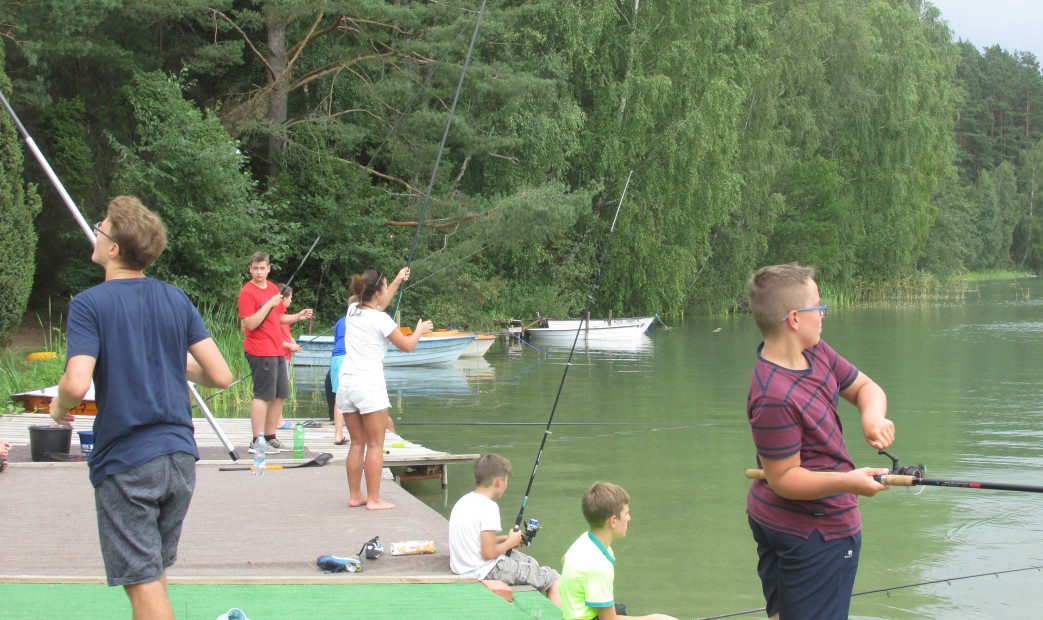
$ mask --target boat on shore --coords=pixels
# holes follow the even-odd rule
[[[655,319],[654,317],[638,317],[595,319],[543,319],[534,327],[529,327],[525,332],[528,340],[548,344],[572,343],[576,338],[578,330],[581,341],[619,340],[636,339],[647,331]]]
[[[422,337],[413,351],[406,353],[391,345],[384,358],[384,367],[403,366],[410,366],[451,363],[460,357],[466,348],[476,340],[476,334],[472,332],[452,332],[445,331],[426,334]],[[296,339],[303,350],[294,354],[293,360],[294,366],[312,366],[329,367],[333,345],[333,336],[302,335]]]
[[[12,394],[11,399],[22,406],[25,412],[34,413],[45,413],[49,411],[51,400],[58,396],[58,385],[40,389]],[[87,392],[82,402],[69,411],[74,415],[88,415],[92,416],[97,414],[93,382]]]

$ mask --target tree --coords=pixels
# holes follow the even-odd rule
[[[167,249],[152,267],[152,274],[179,286],[197,300],[232,298],[240,284],[246,261],[267,225],[265,207],[253,197],[254,183],[244,169],[246,162],[235,141],[224,130],[215,116],[205,115],[182,97],[184,85],[180,77],[151,72],[138,75],[123,92],[134,119],[134,133],[128,136],[111,135],[110,139],[120,158],[113,179],[113,192],[136,195],[164,219],[169,232]]]
[[[23,180],[23,157],[15,126],[4,111],[0,116],[0,265],[4,266],[0,271],[0,290],[5,291],[0,301],[0,346],[8,344],[25,311],[32,285],[35,263],[34,259],[37,239],[32,220],[40,209],[40,201],[34,186],[27,186]],[[4,50],[0,45],[0,91],[8,94],[11,90],[11,84],[4,70],[5,62]]]

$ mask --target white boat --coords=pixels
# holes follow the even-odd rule
[[[422,336],[413,352],[404,353],[392,344],[384,357],[384,366],[407,366],[451,363],[460,357],[463,352],[475,339],[475,333],[455,333],[451,335],[440,335],[436,334]],[[297,338],[297,343],[302,347],[302,351],[295,353],[293,357],[294,366],[329,366],[334,340],[332,336],[303,335]]]
[[[483,357],[486,353],[496,341],[498,334],[490,333],[484,333],[480,332],[475,335],[475,340],[468,345],[464,350],[461,357]]]
[[[588,321],[579,319],[549,319],[539,327],[531,327],[526,331],[528,339],[537,342],[557,344],[570,344],[576,340],[578,331],[579,341],[586,342],[605,340],[635,340],[646,332],[656,317],[630,317],[618,319],[592,319]]]

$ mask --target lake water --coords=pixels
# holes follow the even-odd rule
[[[569,349],[537,351],[520,345],[494,347],[484,359],[462,359],[449,368],[388,369],[389,389],[399,433],[430,448],[460,453],[498,452],[511,460],[515,471],[500,507],[505,528],[516,519],[564,373],[566,377],[524,516],[539,518],[543,528],[528,551],[543,563],[559,568],[561,555],[586,526],[579,507],[584,489],[597,479],[615,482],[630,491],[632,520],[627,538],[616,542],[616,595],[634,615],[661,611],[682,618],[711,616],[762,607],[754,547],[743,510],[749,484],[743,470],[756,465],[744,405],[759,333],[750,317],[723,319],[689,319],[625,349],[588,349],[581,344],[565,374]],[[930,478],[1043,485],[1043,282],[1025,281],[978,283],[962,300],[888,307],[832,310],[825,320],[824,339],[885,389],[898,435],[890,450],[905,464],[926,464]],[[895,488],[862,501],[863,547],[855,593],[942,580],[938,583],[854,596],[850,612],[854,618],[1028,618],[1043,616],[1043,602],[1032,593],[1043,588],[1043,571],[1022,569],[1043,565],[1043,494],[948,488]],[[447,517],[455,500],[474,487],[469,466],[451,466],[448,492],[435,481],[407,482],[408,489]],[[889,466],[861,438],[856,409],[841,401],[848,447],[859,466]],[[763,618],[760,611],[737,617]]]

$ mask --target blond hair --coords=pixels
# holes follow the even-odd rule
[[[586,490],[582,502],[582,512],[589,526],[595,528],[603,527],[609,518],[613,516],[620,517],[625,506],[629,505],[630,501],[629,493],[620,486],[607,482],[597,481]]]
[[[159,216],[145,207],[136,196],[117,196],[111,200],[108,206],[106,218],[109,222],[111,231],[110,235],[118,246],[120,263],[126,267],[139,271],[146,269],[165,250],[167,238],[165,226]]]
[[[763,267],[752,276],[748,283],[749,301],[751,312],[763,336],[769,336],[780,328],[787,313],[792,310],[800,307],[806,302],[807,284],[814,278],[815,272],[814,267],[805,267],[795,262],[786,264]]]
[[[512,468],[510,462],[505,458],[496,454],[486,454],[477,459],[474,466],[474,472],[476,485],[483,487],[491,486],[497,477],[509,478],[512,473]]]

